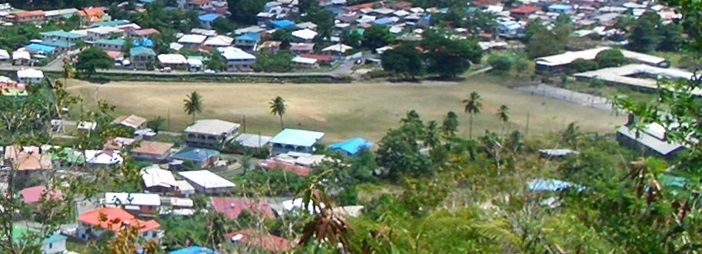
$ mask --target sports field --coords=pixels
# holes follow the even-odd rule
[[[118,112],[126,114],[136,114],[150,118],[161,116],[169,119],[168,129],[178,132],[192,121],[183,111],[183,101],[190,92],[197,91],[202,95],[204,103],[203,111],[197,118],[216,118],[243,123],[245,117],[245,132],[273,135],[280,129],[278,118],[269,113],[269,100],[281,95],[287,102],[287,113],[284,117],[286,127],[301,128],[327,132],[326,141],[335,141],[359,135],[377,142],[388,129],[395,127],[408,110],[416,109],[424,120],[441,120],[447,111],[454,111],[460,115],[462,136],[468,133],[468,117],[463,112],[462,100],[472,91],[477,91],[483,97],[483,111],[475,117],[474,134],[482,134],[485,129],[500,131],[501,125],[495,114],[501,103],[511,108],[511,119],[508,129],[525,129],[529,117],[529,135],[561,130],[570,122],[578,122],[583,131],[613,132],[616,125],[624,123],[624,117],[617,117],[605,112],[557,100],[532,95],[507,88],[480,77],[460,82],[380,83],[324,84],[252,84],[124,82],[113,82],[105,84],[95,84],[74,80],[68,82],[68,91],[83,97],[88,106],[93,106],[98,98],[117,106]]]

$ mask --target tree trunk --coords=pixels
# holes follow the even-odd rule
[[[281,130],[284,129],[283,117],[282,114],[279,114],[280,123],[281,127]]]
[[[469,139],[471,139],[472,141],[473,136],[472,138],[473,126],[473,114],[471,114],[473,113],[469,114]]]

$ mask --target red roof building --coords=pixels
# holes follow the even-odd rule
[[[93,228],[101,228],[105,230],[116,232],[120,231],[125,226],[134,227],[141,233],[154,230],[159,228],[160,224],[154,220],[145,221],[136,218],[131,214],[120,208],[98,208],[82,213],[77,219],[78,222],[85,224]]]
[[[25,23],[40,22],[44,21],[45,17],[45,13],[41,10],[35,10],[31,11],[27,11],[19,12],[14,14],[15,21],[18,23]]]
[[[281,161],[270,159],[258,163],[259,167],[265,170],[282,170],[288,172],[290,172],[302,177],[309,175],[310,169],[306,167],[293,164]]]
[[[26,188],[20,191],[21,198],[25,204],[29,204],[31,205],[39,203],[43,196],[45,195],[45,199],[58,200],[62,200],[62,193],[58,190],[54,189],[54,190],[48,193],[45,186],[35,186],[33,187]]]
[[[510,15],[516,17],[526,17],[530,15],[535,13],[540,10],[539,8],[531,5],[523,5],[518,7],[517,7],[510,10]]]
[[[242,244],[248,246],[248,247],[266,251],[269,252],[285,252],[290,250],[292,246],[289,240],[267,233],[259,233],[250,228],[245,230],[238,231],[226,235],[227,240],[234,244]]]
[[[256,201],[248,199],[243,198],[229,197],[213,197],[211,204],[215,211],[223,215],[227,218],[232,220],[237,219],[244,210],[255,215],[259,215],[264,216],[267,218],[274,218],[274,214],[272,209],[266,202],[262,201]]]

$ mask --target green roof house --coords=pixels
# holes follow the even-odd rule
[[[40,248],[40,253],[51,254],[66,253],[66,241],[67,237],[59,234],[54,234],[42,240]],[[15,243],[25,244],[27,238],[31,237],[32,231],[28,228],[23,226],[17,225],[13,225],[12,232],[12,238]]]

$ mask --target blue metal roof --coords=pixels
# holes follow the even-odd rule
[[[329,148],[334,151],[340,151],[344,152],[349,155],[355,155],[364,150],[370,149],[373,144],[364,139],[359,137],[355,137],[350,139],[343,142],[330,145]]]
[[[41,35],[44,36],[50,36],[61,37],[65,38],[78,39],[83,37],[83,35],[74,33],[68,32],[61,30],[55,30],[57,31],[42,32]]]
[[[54,52],[55,51],[55,47],[34,43],[33,43],[26,46],[25,47],[26,50],[33,53],[39,53],[50,54]]]
[[[260,33],[249,32],[238,36],[234,39],[238,40],[253,41],[258,41],[260,38]]]
[[[291,129],[284,129],[269,141],[269,143],[274,144],[278,144],[299,146],[308,147],[312,146],[322,139],[325,133],[305,130]]]
[[[211,22],[218,18],[219,16],[218,14],[214,13],[209,13],[201,15],[197,18],[201,21],[206,22]]]
[[[157,54],[150,48],[139,46],[138,47],[134,47],[130,49],[129,54],[131,56],[139,56],[141,55],[154,56]]]
[[[273,27],[274,28],[281,29],[290,28],[296,25],[295,24],[293,21],[285,19],[281,20],[272,21],[271,24]]]
[[[395,21],[391,18],[380,18],[382,19],[377,19],[372,22],[377,25],[388,25],[393,23]]]
[[[530,191],[539,192],[552,192],[561,191],[573,187],[577,188],[579,191],[585,189],[582,186],[568,182],[556,179],[535,179],[527,183],[527,186]]]
[[[113,20],[109,21],[105,21],[94,23],[93,25],[89,26],[89,28],[102,27],[113,27],[117,26],[124,25],[131,23],[129,20]]]
[[[177,153],[172,156],[174,158],[180,160],[190,161],[197,162],[203,162],[215,156],[219,155],[219,152],[214,150],[201,148],[186,147]]]
[[[173,251],[169,252],[169,254],[216,254],[218,253],[213,250],[208,248],[196,246],[190,246],[192,247],[188,247]]]

